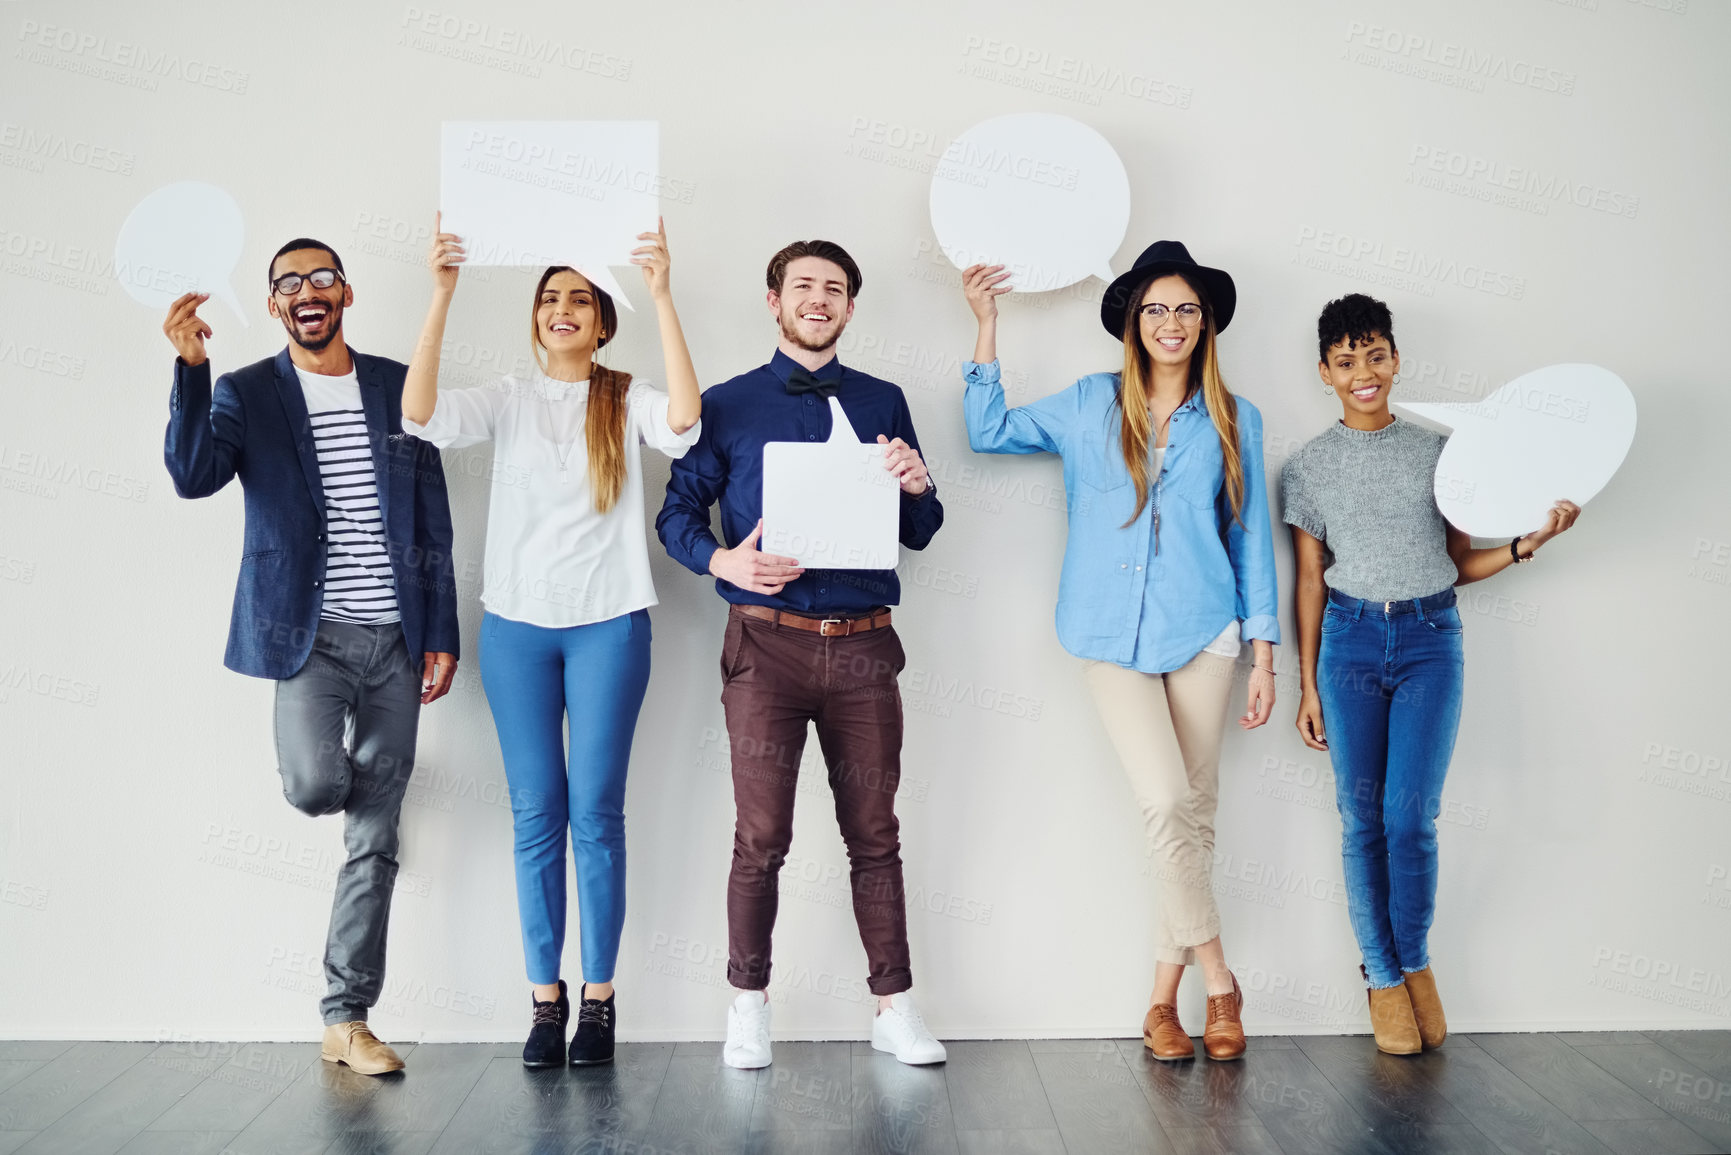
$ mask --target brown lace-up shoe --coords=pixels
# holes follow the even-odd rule
[[[1433,1049],[1443,1044],[1447,1034],[1446,1020],[1431,968],[1427,968],[1404,975],[1405,986],[1423,1048]]]
[[[1191,1059],[1195,1053],[1192,1041],[1179,1023],[1175,1006],[1168,1004],[1155,1004],[1148,1011],[1144,1021],[1143,1034],[1144,1045],[1156,1059],[1168,1061]]]
[[[346,1065],[359,1074],[379,1075],[401,1070],[406,1066],[392,1048],[382,1042],[373,1034],[365,1021],[353,1021],[326,1026],[320,1055],[324,1061]]]
[[[1207,1000],[1207,1018],[1202,1038],[1205,1053],[1213,1060],[1233,1060],[1243,1056],[1247,1045],[1241,1021],[1243,998],[1242,992],[1234,974],[1232,991],[1222,995],[1210,996]]]

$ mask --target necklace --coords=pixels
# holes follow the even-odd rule
[[[549,429],[551,433],[558,464],[560,482],[564,484],[568,482],[568,472],[567,463],[569,455],[574,446],[576,438],[575,433],[568,441],[563,443],[559,440],[558,429],[551,403],[544,387],[542,397],[549,419]]]

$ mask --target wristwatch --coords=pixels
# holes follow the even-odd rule
[[[1525,556],[1520,555],[1517,548],[1518,542],[1522,539],[1518,537],[1511,541],[1509,548],[1515,564],[1523,564],[1531,561],[1536,555],[1536,551]]]

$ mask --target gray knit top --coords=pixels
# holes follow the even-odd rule
[[[1458,572],[1446,549],[1446,524],[1434,499],[1434,470],[1446,437],[1400,419],[1378,431],[1354,430],[1337,421],[1294,453],[1282,471],[1283,520],[1322,541],[1332,556],[1323,578],[1328,586],[1350,597],[1377,601],[1414,599],[1439,592],[1454,584]]]

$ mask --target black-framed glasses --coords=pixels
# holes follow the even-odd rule
[[[1198,324],[1203,314],[1202,307],[1198,304],[1186,302],[1175,307],[1170,307],[1162,303],[1150,303],[1141,306],[1138,311],[1141,316],[1156,323],[1163,323],[1170,313],[1175,313],[1182,325],[1191,326]]]
[[[328,289],[340,281],[347,282],[342,274],[334,268],[322,267],[305,274],[290,272],[277,277],[271,284],[273,291],[277,294],[287,297],[292,296],[300,290],[304,282],[310,283],[315,289],[322,290]]]

